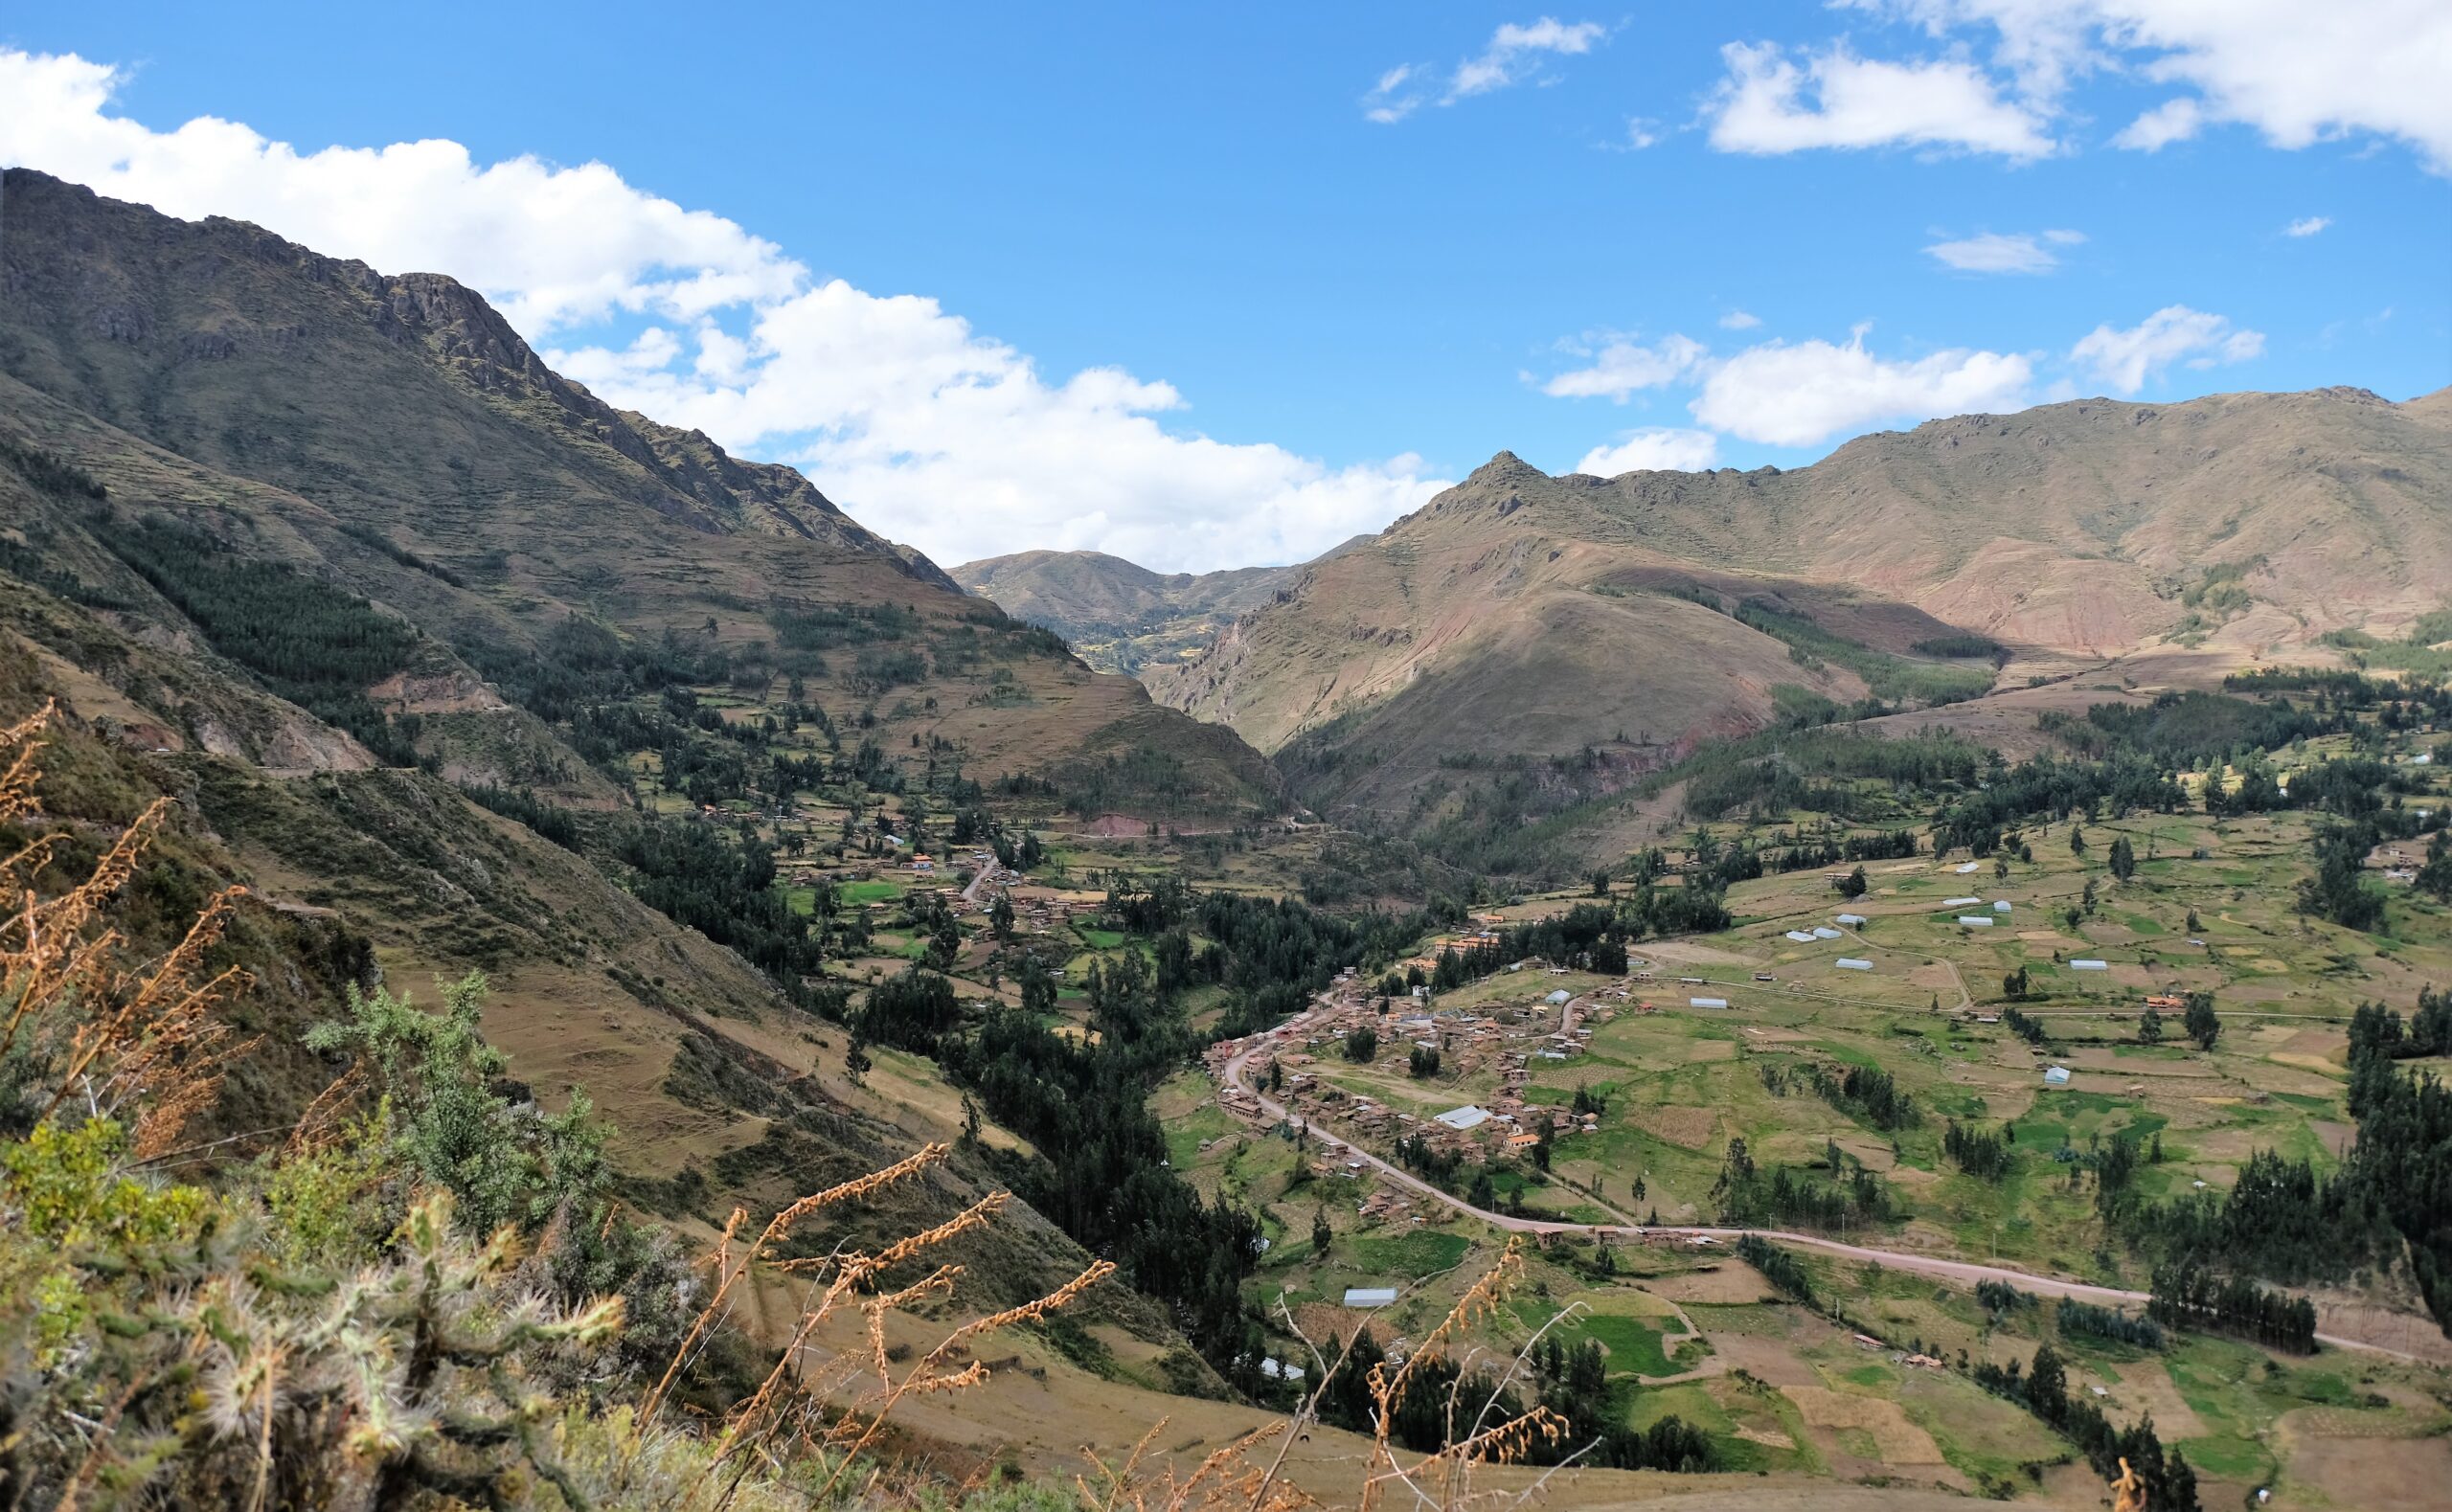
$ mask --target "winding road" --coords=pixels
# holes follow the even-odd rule
[[[1704,1226],[1643,1226],[1578,1223],[1564,1220],[1522,1217],[1483,1209],[1398,1167],[1341,1135],[1337,1141],[1389,1184],[1508,1232],[1540,1235],[1578,1233],[1628,1239],[1660,1236],[1730,1242],[1749,1232],[1782,1244],[1969,1285],[1985,1280],[2006,1282],[2034,1294],[2105,1305],[2145,1307],[2151,1295],[2059,1278],[2014,1269],[1855,1245],[1816,1235],[1782,1230]],[[1277,1048],[1281,1037],[1298,1036],[1335,1004],[1326,997],[1275,1031],[1251,1036],[1223,1066],[1222,1076],[1229,1085],[1252,1098],[1270,1120],[1308,1122],[1252,1084],[1246,1075],[1254,1060]],[[2417,1363],[2434,1363],[2428,1355],[2410,1353],[2366,1340],[2318,1333],[2318,1342],[2336,1347],[2369,1351]],[[1575,1005],[1570,1004],[1563,1021],[1571,1033]]]

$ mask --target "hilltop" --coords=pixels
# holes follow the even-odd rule
[[[1309,803],[1394,814],[1436,808],[1440,771],[1573,756],[1634,772],[1661,765],[1702,742],[1790,720],[1963,701],[2156,649],[2192,649],[2215,669],[2287,651],[2324,661],[2327,634],[2397,635],[2441,602],[2452,569],[2452,431],[2442,395],[2395,405],[2359,389],[2222,395],[2168,406],[2089,399],[2004,416],[1965,416],[1856,440],[1806,468],[1549,476],[1507,452],[1374,538],[1313,566],[1197,656],[1149,678],[1163,702],[1231,725],[1281,761]]]

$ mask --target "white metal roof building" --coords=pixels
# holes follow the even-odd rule
[[[1343,1295],[1343,1305],[1351,1308],[1374,1308],[1392,1304],[1396,1298],[1397,1293],[1396,1288],[1348,1288]]]
[[[1474,1105],[1466,1105],[1436,1116],[1435,1121],[1460,1132],[1474,1129],[1489,1119],[1491,1116],[1487,1111]]]
[[[1873,963],[1869,959],[1842,958],[1834,961],[1837,968],[1857,971],[1869,971],[1873,969]]]

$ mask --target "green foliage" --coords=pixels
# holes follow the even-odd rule
[[[49,1120],[35,1126],[24,1140],[0,1147],[0,1199],[25,1238],[62,1248],[160,1245],[194,1234],[211,1204],[204,1193],[191,1186],[160,1186],[125,1172],[128,1138],[119,1122],[96,1118],[71,1129]]]
[[[1809,1272],[1793,1252],[1773,1245],[1755,1234],[1747,1233],[1739,1238],[1737,1248],[1737,1256],[1756,1269],[1781,1293],[1808,1306],[1816,1305],[1817,1298]]]
[[[416,629],[355,596],[286,565],[234,553],[210,535],[164,517],[150,516],[136,526],[101,531],[99,538],[200,629],[215,650],[252,672],[268,689],[349,732],[394,765],[416,764],[412,732],[391,721],[365,694],[368,687],[409,666],[422,641]]]
[[[604,1137],[584,1092],[575,1092],[567,1110],[556,1116],[506,1101],[502,1085],[509,1058],[483,1040],[478,1026],[488,983],[473,971],[444,989],[443,1010],[429,1014],[381,986],[371,993],[348,987],[345,1017],[310,1028],[306,1045],[317,1051],[357,1054],[394,1112],[400,1154],[416,1170],[452,1192],[465,1220],[483,1230],[505,1224],[538,1228],[566,1204],[589,1208],[605,1185]]]
[[[1888,702],[1917,705],[1940,705],[1978,697],[1989,690],[1993,680],[1991,673],[1968,666],[1918,662],[1878,650],[1827,629],[1808,617],[1761,598],[1750,598],[1737,605],[1732,618],[1788,644],[1792,659],[1811,667],[1825,662],[1846,667],[1863,679],[1873,697]]]

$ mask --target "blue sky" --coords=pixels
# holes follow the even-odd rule
[[[436,4],[363,26],[324,8],[86,4],[0,11],[0,155],[186,215],[228,213],[393,271],[433,267],[484,288],[556,362],[615,400],[804,469],[863,520],[948,562],[1032,546],[1100,547],[1169,569],[1294,559],[1383,523],[1505,447],[1550,470],[1808,463],[1857,431],[2093,393],[2164,401],[2208,392],[2356,384],[2403,399],[2452,379],[2452,8],[2396,0],[2197,5],[2182,0],[1866,0],[1852,4],[1592,11],[1470,7],[595,7],[583,12]]]

